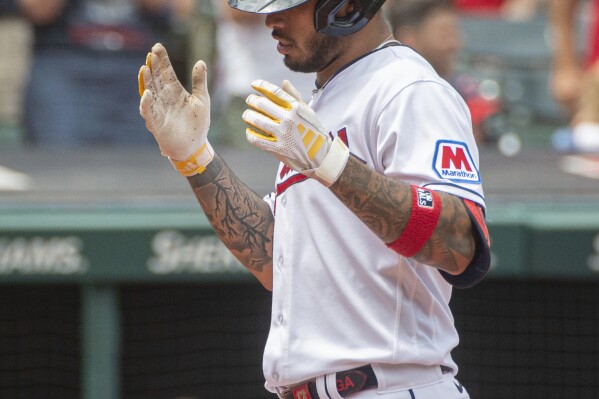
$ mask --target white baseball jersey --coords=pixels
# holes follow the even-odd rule
[[[319,375],[372,364],[379,382],[379,392],[412,388],[442,379],[439,364],[458,370],[449,353],[459,342],[449,304],[452,288],[436,269],[403,257],[389,248],[323,185],[296,172],[281,164],[276,179],[276,191],[265,198],[275,214],[273,261],[274,279],[271,326],[263,361],[267,389],[294,384]],[[378,172],[392,178],[454,194],[485,206],[478,167],[478,151],[473,138],[469,112],[463,100],[449,84],[440,78],[425,60],[407,46],[391,45],[375,51],[347,66],[314,95],[310,104],[332,136],[341,136],[352,153]],[[419,373],[419,368],[436,371]]]

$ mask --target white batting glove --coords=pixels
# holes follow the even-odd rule
[[[338,136],[334,141],[326,134],[327,130],[321,124],[315,112],[302,100],[301,95],[292,85],[289,81],[283,81],[282,88],[263,80],[252,81],[252,87],[263,96],[252,94],[245,100],[250,108],[244,112],[242,118],[249,125],[246,131],[247,140],[255,146],[271,153],[278,159],[291,168],[305,175],[316,179],[328,187],[338,179],[346,165],[349,154],[349,150]]]
[[[140,105],[140,114],[144,118],[147,128],[154,136],[160,148],[162,155],[167,156],[175,168],[184,176],[191,176],[203,172],[208,164],[213,158],[214,152],[207,139],[207,135],[210,124],[210,99],[207,88],[206,76],[207,68],[203,61],[198,61],[193,68],[192,77],[192,94],[188,93],[178,80],[169,59],[165,48],[160,44],[155,44],[146,59],[146,64],[141,67],[138,75],[139,91],[141,96]]]

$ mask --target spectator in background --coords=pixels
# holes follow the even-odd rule
[[[131,82],[130,76],[137,74],[139,57],[144,57],[149,47],[157,41],[168,41],[171,22],[179,23],[193,7],[194,0],[3,0],[12,3],[14,8],[32,24],[34,29],[34,40],[31,67],[25,99],[24,127],[27,141],[39,145],[64,148],[91,145],[104,145],[144,143],[152,144],[153,140],[137,116],[138,100],[135,90],[135,82]]]
[[[403,44],[410,46],[426,59],[435,69],[439,75],[448,80],[452,80],[458,56],[464,45],[463,34],[460,24],[460,17],[451,0],[393,0],[386,3],[386,11],[392,27],[395,38]]]
[[[14,9],[4,8],[4,4],[0,0],[0,54],[3,54],[0,58],[0,145],[4,148],[8,145],[14,146],[20,144],[22,136],[20,122],[22,115],[22,99],[26,75],[29,65],[31,45],[31,31],[28,23],[16,14]]]
[[[469,14],[473,14],[493,16],[498,16],[513,21],[524,21],[533,17],[544,4],[548,0],[455,0],[455,4],[461,11]]]
[[[395,38],[404,44],[413,48],[431,64],[438,74],[454,86],[464,98],[471,112],[474,133],[477,143],[483,143],[488,139],[484,124],[485,120],[499,111],[501,106],[497,99],[486,99],[480,96],[477,90],[471,88],[478,84],[464,76],[456,77],[456,67],[459,55],[464,46],[464,33],[461,27],[460,15],[452,0],[388,0],[385,6],[385,10],[392,27]]]
[[[587,153],[599,153],[599,0],[594,0],[590,3],[592,12],[590,34],[585,58],[579,54],[577,45],[579,41],[577,35],[580,7],[579,0],[551,0],[551,24],[553,31],[554,56],[551,86],[554,97],[563,107],[571,118],[569,128],[558,130],[554,136],[554,145],[556,149]]]
[[[0,144],[4,147],[8,144],[13,146],[20,144],[22,136],[20,123],[22,115],[22,100],[26,74],[29,67],[29,61],[31,46],[31,31],[28,23],[18,16],[14,15],[14,10],[4,9],[0,1],[0,54],[3,54],[0,58]]]
[[[284,79],[290,80],[301,93],[303,98],[310,99],[316,75],[289,71],[284,65],[283,58],[276,50],[269,30],[265,28],[265,15],[246,13],[232,8],[223,0],[212,0],[216,19],[216,67],[212,82],[214,93],[212,100],[212,110],[216,136],[212,139],[216,145],[222,144],[242,148],[250,148],[245,135],[246,124],[242,120],[241,115],[247,107],[245,100],[251,91],[250,84],[257,77],[280,85]]]
[[[464,12],[473,13],[498,14],[505,0],[455,0],[455,4],[458,9]]]
[[[183,36],[187,39],[185,45],[187,57],[186,58],[187,65],[185,68],[189,77],[195,63],[199,60],[205,61],[210,71],[217,70],[214,66],[216,55],[217,42],[216,37],[217,22],[214,7],[212,1],[205,1],[195,0],[195,6],[188,19],[186,26],[186,32]],[[208,77],[211,90],[213,83],[213,75]],[[182,76],[178,76],[179,80],[187,78]]]

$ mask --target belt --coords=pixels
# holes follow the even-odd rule
[[[368,365],[336,373],[336,388],[339,395],[344,398],[352,394],[368,389],[378,387],[378,382],[371,365]],[[316,384],[316,379],[313,379],[291,387],[283,387],[279,388],[279,399],[321,399],[317,391]],[[451,368],[441,365],[440,367],[443,374],[453,372]]]

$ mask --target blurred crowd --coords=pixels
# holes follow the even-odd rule
[[[152,45],[158,41],[165,44],[180,80],[187,86],[191,67],[198,58],[208,63],[213,118],[212,141],[217,145],[246,147],[241,116],[251,80],[260,78],[279,83],[284,79],[290,79],[308,100],[314,85],[314,75],[290,72],[284,65],[261,15],[236,12],[228,6],[226,0],[0,0],[0,146],[25,145],[66,148],[71,147],[154,144],[138,113],[137,73]],[[550,34],[545,37],[550,58],[544,66],[547,70],[545,95],[557,105],[553,122],[563,127],[555,133],[556,149],[563,151],[599,152],[599,77],[599,66],[593,66],[599,52],[599,31],[590,15],[599,15],[598,0],[387,0],[384,10],[398,40],[416,50],[430,62],[440,74],[460,91],[471,110],[475,135],[479,143],[493,142],[509,128],[496,117],[510,112],[510,106],[501,95],[501,81],[494,86],[476,73],[474,62],[466,57],[468,49],[478,41],[464,29],[464,21],[504,21],[503,27],[542,22]],[[511,46],[501,34],[494,39],[499,49]],[[497,68],[505,66],[497,55]]]

